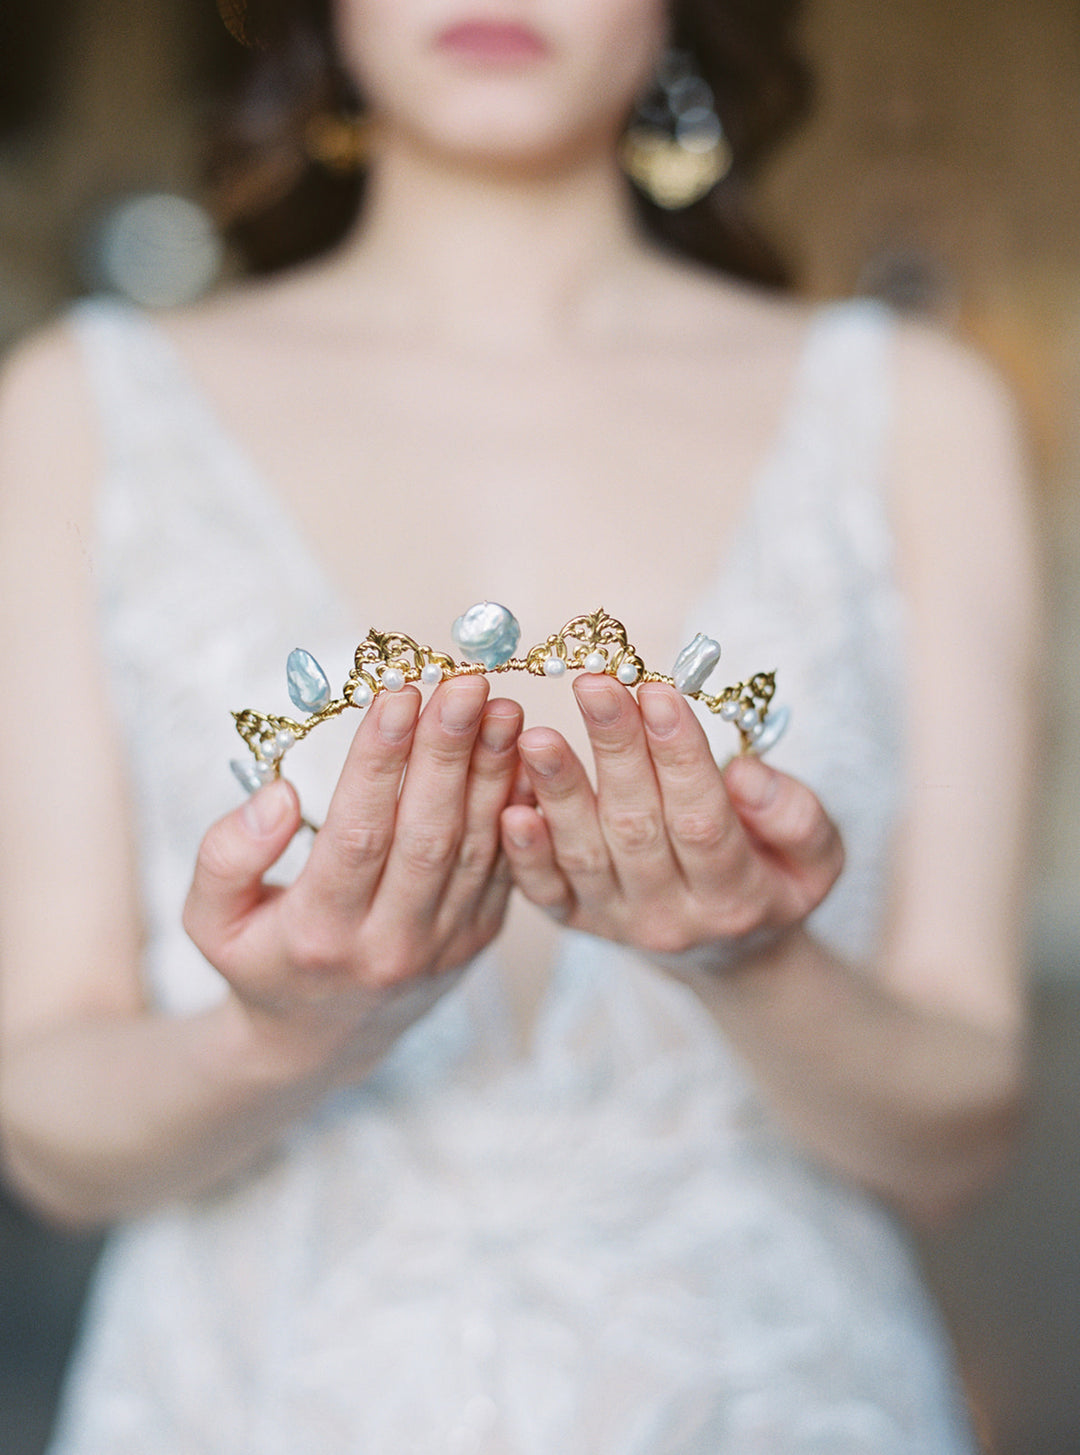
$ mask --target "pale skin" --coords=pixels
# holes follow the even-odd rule
[[[28,346],[10,366],[0,408],[0,622],[13,681],[62,685],[73,710],[13,713],[0,762],[3,893],[2,1107],[6,1172],[23,1195],[60,1222],[89,1226],[201,1192],[244,1168],[333,1087],[362,1078],[489,942],[501,956],[525,1046],[559,923],[625,943],[690,984],[753,1071],[776,1113],[804,1149],[921,1221],[938,1221],[986,1184],[1007,1154],[1024,1082],[1021,871],[1032,737],[1037,600],[1017,429],[1001,389],[982,366],[928,335],[902,333],[890,489],[910,625],[909,810],[896,843],[888,929],[868,964],[843,964],[802,927],[841,871],[843,851],[825,810],[804,786],[751,759],[719,770],[689,705],[665,687],[513,682],[513,698],[492,699],[480,678],[380,699],[356,732],[327,821],[297,882],[282,892],[262,880],[298,827],[301,808],[288,784],[272,785],[209,829],[195,870],[184,923],[227,987],[220,1005],[195,1017],[163,1017],[147,1005],[140,975],[140,915],[123,765],[95,639],[92,505],[100,450],[78,360],[63,329]],[[653,251],[632,228],[613,152],[620,121],[662,42],[664,15],[656,0],[538,0],[527,15],[549,44],[543,59],[494,77],[430,47],[431,24],[461,18],[462,5],[341,0],[341,40],[383,122],[369,208],[353,239],[326,263],[162,322],[225,423],[282,497],[358,614],[444,645],[448,620],[480,595],[506,601],[541,633],[600,603],[617,612],[649,662],[669,660],[687,608],[708,582],[782,412],[807,322],[805,311],[705,276]],[[389,510],[408,549],[366,560],[360,601],[350,543]]]

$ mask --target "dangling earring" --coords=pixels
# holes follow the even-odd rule
[[[684,209],[703,198],[729,171],[734,158],[715,107],[714,91],[696,69],[692,56],[684,51],[668,50],[658,66],[654,88],[640,104],[620,146],[620,161],[627,175],[655,204],[666,210]]]
[[[309,160],[338,173],[351,173],[363,170],[370,160],[374,138],[374,124],[368,117],[352,111],[320,112],[310,120],[304,130],[304,151]]]

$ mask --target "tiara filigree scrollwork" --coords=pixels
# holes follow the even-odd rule
[[[782,736],[791,715],[786,707],[771,707],[775,689],[775,672],[762,672],[711,695],[703,688],[721,656],[718,642],[700,633],[677,657],[671,676],[649,670],[630,640],[622,623],[602,609],[572,618],[559,630],[517,657],[520,627],[506,607],[483,601],[455,620],[450,636],[465,660],[458,661],[399,632],[371,631],[355,650],[354,661],[340,696],[334,698],[328,677],[312,655],[300,647],[291,652],[287,665],[288,692],[293,705],[306,716],[300,719],[246,709],[233,714],[237,730],[252,753],[251,759],[231,763],[235,775],[249,792],[280,775],[284,755],[325,720],[339,716],[349,708],[366,709],[380,692],[399,692],[408,682],[431,686],[451,677],[519,671],[554,679],[575,671],[613,676],[627,688],[645,682],[666,682],[737,728],[741,752],[764,753]]]

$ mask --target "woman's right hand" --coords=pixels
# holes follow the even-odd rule
[[[487,701],[487,682],[478,675],[438,686],[422,713],[416,688],[379,695],[357,730],[326,817],[303,871],[289,887],[266,886],[262,880],[301,825],[296,791],[283,780],[271,783],[209,830],[201,847],[183,921],[197,947],[226,979],[251,1026],[275,1051],[297,1060],[305,1071],[322,1069],[349,1079],[365,1075],[405,1029],[453,985],[458,972],[493,938],[501,925],[511,887],[510,873],[499,849],[499,817],[512,795],[518,768],[516,744],[522,723],[521,709],[506,699]]]

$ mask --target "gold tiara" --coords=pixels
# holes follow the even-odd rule
[[[238,730],[253,758],[231,763],[234,774],[249,793],[279,775],[285,754],[321,724],[351,708],[366,709],[379,693],[400,691],[408,682],[432,686],[453,677],[522,671],[541,677],[560,678],[573,671],[612,676],[628,688],[644,682],[665,682],[737,728],[742,753],[767,751],[785,731],[791,714],[786,707],[770,708],[775,690],[775,672],[759,673],[712,696],[703,690],[721,655],[719,643],[700,633],[679,653],[670,676],[648,670],[621,622],[602,610],[572,618],[557,632],[517,657],[521,627],[507,607],[482,601],[454,621],[450,638],[465,660],[458,662],[402,633],[371,630],[356,649],[353,664],[340,696],[334,698],[328,677],[314,657],[302,647],[290,652],[286,673],[290,700],[305,717],[301,720],[247,709],[232,713]]]

